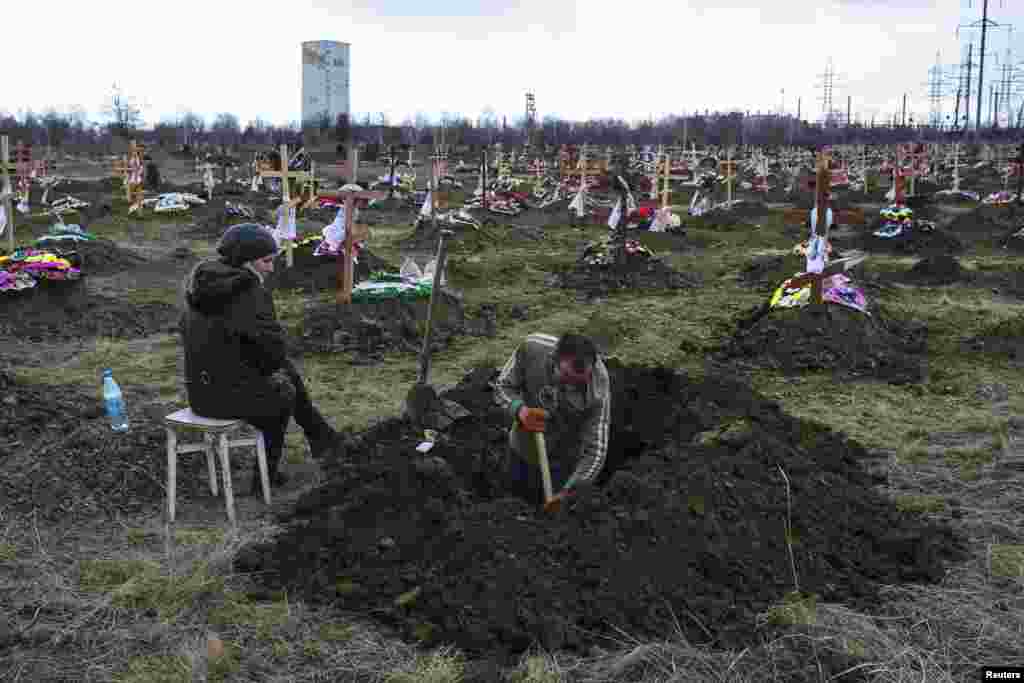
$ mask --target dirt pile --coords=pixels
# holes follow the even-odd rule
[[[89,394],[73,387],[34,385],[15,380],[10,374],[0,371],[0,389],[4,396],[4,419],[0,424],[0,464],[5,474],[0,480],[0,502],[25,513],[36,507],[47,521],[66,522],[75,517],[94,517],[98,514],[135,513],[163,504],[166,479],[166,449],[163,429],[144,419],[128,397],[131,431],[121,434],[112,432],[105,417],[99,395],[100,377],[96,379],[97,393]],[[209,493],[205,489],[205,462],[200,458],[181,458],[178,464],[178,488],[180,500]]]
[[[815,371],[833,371],[842,376],[867,376],[879,378],[895,384],[921,381],[926,375],[926,329],[924,325],[896,319],[882,308],[875,306],[868,315],[841,305],[828,303],[824,307],[784,308],[770,309],[767,303],[753,309],[739,319],[736,332],[720,350],[720,358],[749,366],[766,366],[788,373]]]
[[[421,352],[430,298],[388,298],[375,301],[357,302],[347,306],[314,302],[307,305],[299,332],[299,346],[306,351],[315,353],[354,352],[370,361],[381,360],[388,350],[403,350],[417,353]],[[432,350],[443,350],[454,336],[464,333],[466,321],[462,301],[448,290],[442,290],[432,324]]]
[[[915,254],[923,255],[940,253],[945,254],[957,254],[965,251],[965,245],[957,236],[948,231],[937,227],[933,228],[915,222],[914,227],[893,237],[880,237],[873,234],[883,226],[882,220],[877,220],[852,240],[854,247],[859,250],[878,253]],[[846,246],[844,239],[835,239],[836,244]]]
[[[646,290],[674,290],[697,286],[696,278],[676,271],[659,257],[653,255],[636,243],[634,247],[640,251],[628,253],[623,261],[617,261],[604,243],[588,245],[578,260],[571,265],[561,267],[546,278],[548,286],[577,290],[585,298],[599,298],[617,291],[641,289]],[[627,251],[631,245],[627,242]]]
[[[307,244],[293,249],[293,264],[290,268],[285,265],[285,256],[283,252],[277,257],[275,269],[266,280],[266,287],[271,290],[282,289],[301,289],[314,294],[325,290],[336,291],[339,269],[339,258],[330,256],[314,256],[316,244]],[[364,249],[360,253],[355,264],[353,284],[367,279],[372,273],[380,271],[397,272],[397,269],[375,255],[369,249]]]
[[[966,274],[957,258],[948,254],[932,254],[918,261],[904,277],[905,280],[922,284],[948,284],[962,280],[966,278]]]
[[[69,245],[59,247],[59,251],[64,252],[73,251],[78,254],[81,269],[85,276],[96,275],[108,275],[113,274],[134,268],[146,263],[146,258],[131,251],[121,247],[112,241],[104,239],[98,239],[89,241],[82,241]]]
[[[175,305],[164,303],[133,304],[122,299],[88,293],[84,279],[73,281],[41,281],[36,287],[16,293],[6,293],[0,296],[0,337],[9,336],[31,341],[60,340],[75,340],[88,337],[136,338],[164,332],[175,332],[180,313]]]
[[[403,420],[391,419],[349,440],[346,454],[327,468],[328,483],[299,500],[285,532],[272,543],[244,548],[236,562],[237,571],[260,572],[268,588],[288,587],[310,599],[372,614],[429,645],[451,642],[473,654],[514,655],[537,643],[551,649],[607,645],[624,634],[641,639],[659,639],[679,627],[690,641],[739,648],[756,640],[755,619],[794,587],[785,538],[787,503],[782,467],[792,484],[793,550],[801,588],[829,601],[842,601],[870,610],[879,583],[940,580],[945,557],[961,557],[963,545],[950,531],[898,510],[871,487],[877,482],[863,465],[870,456],[862,447],[825,427],[789,417],[776,405],[724,376],[693,380],[667,369],[624,366],[609,360],[614,395],[609,461],[600,485],[579,496],[557,517],[546,516],[535,506],[511,495],[501,469],[507,454],[507,416],[491,408],[494,368],[477,369],[444,396],[471,412],[442,433],[428,456],[414,451],[422,437]]]
[[[1019,240],[1010,239],[1012,235],[1020,229],[1024,223],[1024,212],[1013,207],[982,205],[968,212],[956,215],[945,229],[966,241],[975,242],[986,242],[1003,245],[1013,248]]]

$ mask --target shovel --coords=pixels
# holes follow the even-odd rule
[[[416,424],[422,424],[424,418],[440,405],[440,400],[434,388],[428,384],[431,358],[430,353],[433,329],[432,323],[437,303],[441,295],[441,279],[444,271],[446,258],[446,239],[453,234],[453,231],[441,229],[440,234],[434,276],[428,310],[424,340],[419,359],[419,372],[416,384],[410,388],[406,398],[406,412],[411,421]]]
[[[545,435],[541,432],[535,432],[534,437],[538,460],[538,464],[541,474],[544,498],[543,508],[544,512],[553,513],[558,511],[561,506],[561,499],[555,499],[552,490],[552,483],[549,462],[547,457]]]

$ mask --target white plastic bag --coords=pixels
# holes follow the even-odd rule
[[[419,280],[423,277],[423,273],[415,261],[411,257],[407,257],[400,268],[400,274],[403,278],[407,278],[415,280]]]

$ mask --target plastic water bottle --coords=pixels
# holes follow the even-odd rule
[[[104,369],[103,374],[102,392],[107,415],[111,423],[111,427],[114,432],[125,432],[129,430],[129,425],[126,414],[122,392],[113,377],[111,369]]]

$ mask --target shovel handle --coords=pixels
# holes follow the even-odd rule
[[[535,432],[534,437],[538,459],[538,463],[541,473],[545,505],[553,498],[552,485],[550,469],[546,449],[546,442],[543,432]]]

